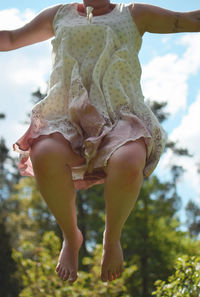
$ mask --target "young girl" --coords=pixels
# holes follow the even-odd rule
[[[81,189],[86,189],[96,184],[104,183],[104,194],[106,209],[106,224],[103,239],[103,252],[101,266],[101,281],[110,281],[120,275],[123,270],[123,255],[120,243],[120,237],[123,226],[137,199],[144,177],[149,177],[155,168],[163,151],[166,141],[166,134],[150,109],[145,103],[140,84],[141,72],[138,56],[142,41],[142,37],[145,32],[160,33],[191,32],[200,31],[200,10],[184,13],[174,12],[154,6],[145,4],[113,4],[108,0],[83,0],[83,3],[72,3],[50,7],[42,11],[29,23],[19,29],[7,31],[0,31],[0,51],[8,51],[55,37],[52,41],[52,53],[53,63],[47,96],[33,107],[31,117],[30,127],[22,137],[13,145],[14,150],[20,153],[19,169],[22,176],[34,176],[40,191],[62,230],[64,239],[56,270],[59,277],[72,283],[77,279],[78,261],[78,253],[83,241],[82,234],[77,225],[75,202],[76,190]]]

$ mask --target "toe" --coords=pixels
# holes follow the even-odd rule
[[[60,264],[59,262],[56,268],[56,272],[58,272],[60,268]]]
[[[63,268],[61,275],[61,277],[64,281],[64,275],[65,277],[66,270]]]
[[[65,281],[68,279],[70,274],[68,270],[65,272],[65,274],[63,278],[64,282]]]
[[[63,272],[63,268],[61,267],[58,272],[58,276],[61,278]]]
[[[116,277],[117,279],[120,275],[120,272],[117,271],[116,273]]]
[[[73,282],[77,279],[77,275],[76,271],[71,271],[70,275],[69,276],[69,282]]]
[[[116,269],[116,277],[119,277],[121,273],[120,268]]]
[[[110,271],[108,271],[108,280],[111,281],[113,280],[112,276],[112,272]]]
[[[115,270],[112,275],[113,279],[115,280],[117,277]]]
[[[107,274],[103,269],[101,275],[101,280],[104,282],[108,281],[107,280]]]
[[[124,270],[124,269],[122,265],[121,265],[119,270],[121,274]]]

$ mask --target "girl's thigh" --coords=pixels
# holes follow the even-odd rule
[[[50,156],[55,153],[60,155],[58,156],[62,156],[66,163],[68,165],[72,167],[79,166],[85,164],[85,158],[84,158],[73,151],[70,143],[62,134],[58,132],[55,132],[49,135],[40,135],[34,142],[31,147],[30,157],[33,162],[35,157],[36,158],[40,157],[45,154],[49,154],[49,158]]]

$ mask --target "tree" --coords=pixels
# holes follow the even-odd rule
[[[26,241],[24,240],[31,241],[37,246],[41,240],[41,236],[47,231],[54,231],[57,236],[61,237],[61,233],[56,222],[54,217],[49,210],[47,205],[44,201],[37,187],[35,180],[31,177],[27,177],[25,178],[21,178],[18,184],[15,185],[16,192],[10,195],[10,199],[7,199],[7,203],[9,211],[9,215],[6,219],[7,229],[11,235],[12,246],[16,249],[21,246],[21,242]],[[12,232],[13,229],[16,232]]]
[[[11,256],[12,250],[12,245],[10,233],[8,232],[6,223],[9,212],[8,202],[8,198],[10,194],[13,190],[14,183],[18,181],[19,174],[16,173],[15,160],[9,156],[9,150],[6,145],[4,138],[0,137],[0,243],[1,241],[0,250],[0,279],[1,287],[0,291],[2,296],[9,297],[16,297],[21,289],[20,281],[16,279],[15,273],[17,268],[15,263]],[[4,119],[6,114],[0,113],[0,119]],[[10,170],[11,167],[13,170],[11,174]]]
[[[61,297],[75,297],[84,296],[91,297],[110,296],[114,297],[121,296],[131,297],[127,291],[126,281],[130,275],[134,274],[137,269],[136,265],[133,265],[125,269],[122,276],[114,281],[106,284],[101,282],[100,275],[100,262],[102,251],[102,245],[97,245],[93,252],[92,258],[83,258],[83,265],[87,265],[89,268],[89,272],[79,271],[79,277],[73,285],[69,285],[68,282],[63,282],[57,275],[55,271],[55,267],[60,248],[60,242],[58,237],[52,232],[45,232],[42,237],[41,243],[36,247],[32,242],[24,241],[21,248],[21,252],[14,250],[13,252],[13,256],[18,266],[19,272],[22,277],[24,287],[22,291],[20,292],[19,297],[46,297],[50,296]]]
[[[189,201],[186,207],[186,215],[187,217],[186,224],[188,227],[190,233],[192,237],[197,237],[199,235],[200,231],[200,208],[195,202],[191,201]]]
[[[9,156],[9,150],[6,145],[4,138],[0,137],[0,200],[6,199],[13,190],[13,184],[17,182],[19,179],[19,173],[16,173],[17,167],[15,160]],[[13,171],[11,173],[11,167]]]
[[[177,181],[183,172],[183,168],[174,164],[171,169],[172,175],[172,181],[161,183],[157,177],[153,176],[147,180],[145,179],[141,193],[137,203],[125,226],[122,236],[122,241],[125,257],[129,264],[137,264],[138,268],[133,277],[129,275],[126,282],[126,288],[132,297],[145,297],[150,296],[153,288],[153,283],[158,279],[166,280],[172,272],[175,259],[186,251],[191,254],[191,250],[197,254],[197,248],[189,241],[187,233],[179,231],[180,223],[176,216],[176,212],[180,203],[180,198],[177,193],[176,188]],[[41,237],[49,230],[53,230],[57,233],[55,220],[48,210],[47,207],[34,184],[34,179],[25,177],[27,178],[21,178],[19,183],[15,187],[16,191],[15,195],[11,195],[10,206],[9,210],[13,210],[7,223],[11,232],[13,225],[17,226],[17,234],[20,234],[20,240],[15,236],[15,245],[16,249],[20,254],[21,243],[32,241],[36,247],[40,244]],[[103,185],[99,185],[84,191],[77,191],[77,201],[78,223],[86,239],[85,244],[81,250],[79,259],[81,270],[88,274],[91,269],[89,265],[84,265],[83,260],[86,256],[92,264],[94,254],[90,250],[94,252],[97,245],[102,242],[102,237],[105,219],[105,215],[103,193]],[[190,156],[187,150],[176,148],[176,144],[168,142],[166,149],[172,149],[175,154],[179,155]],[[166,120],[167,115],[161,111],[164,105],[154,104],[154,111],[158,114],[160,121]],[[43,95],[38,91],[35,98],[43,99]],[[31,255],[31,248],[28,253],[32,258],[34,255],[34,248]],[[25,256],[22,250],[22,258]]]
[[[155,284],[156,286],[156,291],[154,291],[152,295],[154,295],[157,297],[175,297],[173,296],[182,297],[200,297],[200,257],[190,257],[186,255],[179,258],[176,263],[174,269],[174,273],[168,278],[168,282],[158,280]]]
[[[169,182],[161,183],[157,177],[155,175],[150,179],[145,181],[136,204],[125,225],[122,235],[122,240],[125,259],[129,263],[138,265],[138,269],[134,277],[129,279],[129,292],[138,297],[150,297],[153,289],[154,282],[158,279],[166,280],[173,270],[174,263],[179,256],[186,253],[192,255],[199,255],[199,247],[190,240],[188,233],[179,230],[181,224],[176,215],[177,210],[180,204],[180,197],[174,195],[173,182],[171,185]]]
[[[9,156],[9,150],[7,146],[6,145],[4,137],[0,137],[0,203],[2,203],[2,199],[6,199],[9,195],[12,190],[13,192],[13,184],[14,184],[19,181],[20,175],[17,168],[17,160]],[[0,114],[0,120],[6,118],[5,114],[1,113]]]
[[[16,264],[12,257],[12,251],[9,234],[6,231],[6,227],[5,223],[3,219],[1,219],[0,222],[0,236],[1,240],[0,251],[0,282],[1,286],[0,293],[1,291],[1,296],[8,297],[16,297],[20,291],[21,289],[21,285],[17,278],[15,274],[17,269]]]

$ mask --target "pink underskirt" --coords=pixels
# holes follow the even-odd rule
[[[21,175],[24,176],[34,176],[34,172],[29,154],[32,145],[40,135],[50,135],[57,132],[61,133],[70,143],[74,152],[79,154],[86,159],[86,163],[84,165],[77,167],[71,167],[73,183],[76,190],[87,189],[94,185],[103,184],[106,177],[106,174],[104,170],[111,155],[121,146],[130,141],[134,141],[142,137],[144,139],[147,151],[147,160],[149,155],[150,156],[152,148],[152,137],[141,120],[136,115],[129,113],[121,112],[120,117],[113,125],[106,125],[106,122],[99,130],[99,125],[95,132],[95,125],[101,123],[102,119],[98,112],[94,109],[92,113],[92,119],[86,121],[81,123],[81,127],[88,133],[79,134],[75,126],[65,131],[62,123],[62,129],[59,125],[55,126],[50,125],[48,121],[42,124],[40,120],[32,116],[31,119],[31,124],[26,132],[13,146],[13,150],[20,153],[18,168]],[[144,168],[144,176],[148,177],[149,173]],[[79,121],[79,125],[81,120],[84,120],[84,115]]]

